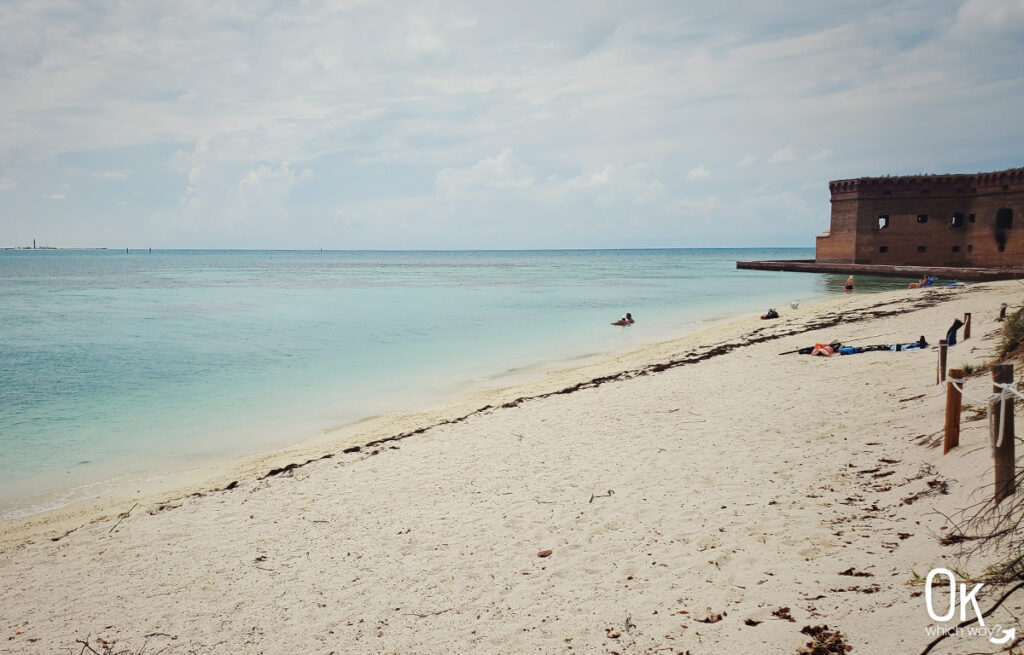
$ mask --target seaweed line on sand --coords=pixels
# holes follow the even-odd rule
[[[458,424],[478,415],[500,409],[516,408],[524,403],[598,387],[606,383],[623,381],[662,372],[727,354],[739,348],[793,336],[842,324],[849,324],[910,313],[938,305],[943,299],[939,290],[930,290],[913,301],[902,299],[887,301],[847,311],[832,311],[810,316],[808,320],[789,329],[772,331],[778,324],[758,327],[739,340],[695,348],[676,358],[590,379],[558,390],[517,398],[499,405],[486,405],[460,416],[444,420],[408,431],[346,448],[341,453],[359,453],[364,449],[404,440],[441,426]],[[330,453],[273,469],[256,479],[262,480],[301,468],[314,462],[335,457],[339,453]],[[208,492],[233,490],[239,485],[234,481],[224,487],[213,489]],[[199,492],[187,495],[201,498],[205,493]],[[69,533],[49,540],[58,541]],[[960,292],[971,292],[970,287]]]

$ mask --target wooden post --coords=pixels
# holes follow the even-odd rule
[[[946,407],[944,431],[943,454],[947,453],[953,448],[959,445],[960,422],[962,399],[961,392],[950,380],[947,384]],[[963,378],[963,371],[959,369],[950,369],[949,378],[958,380]]]
[[[967,312],[964,316],[964,329],[963,340],[966,340],[970,338],[971,328],[971,313]]]
[[[998,320],[1001,321],[1005,320],[1005,318],[1007,310],[1007,303],[1002,303],[1001,305],[1000,312]]]
[[[941,384],[946,378],[947,348],[947,339],[941,339],[939,343],[939,361],[937,371],[937,380],[936,384]]]
[[[998,400],[992,401],[989,412],[993,418],[990,422],[990,435],[994,456],[994,503],[998,504],[1005,498],[1013,494],[1015,490],[1015,445],[1014,422],[1014,400],[1011,396],[1003,404]],[[1013,364],[994,364],[992,368],[993,385],[1013,383]],[[999,440],[1001,425],[1002,427],[1002,443],[997,447]],[[993,391],[998,394],[1003,391],[995,385]]]

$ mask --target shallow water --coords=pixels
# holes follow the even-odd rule
[[[736,270],[736,259],[812,258],[811,249],[700,249],[692,250],[380,252],[167,251],[0,251],[0,515],[10,518],[92,493],[101,483],[119,475],[262,451],[313,436],[325,429],[374,414],[421,407],[512,370],[625,348],[680,334],[714,318],[842,293],[845,276]],[[858,276],[857,292],[905,287],[906,281]],[[626,330],[608,325],[629,310],[638,322]]]

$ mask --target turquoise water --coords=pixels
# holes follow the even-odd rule
[[[841,292],[845,276],[735,270],[736,259],[812,258],[811,249],[411,252],[109,251],[0,251],[0,515],[12,518],[87,492],[88,486],[129,471],[180,467],[212,458],[257,452],[315,435],[324,429],[379,413],[415,408],[447,397],[515,369],[629,347],[686,332],[706,320]],[[858,290],[905,286],[903,281],[858,279]],[[608,325],[629,310],[638,322],[626,330]]]

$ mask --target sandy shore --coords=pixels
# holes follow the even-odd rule
[[[954,318],[973,312],[973,337],[950,351],[950,365],[988,360],[1000,302],[1019,305],[1020,282],[1003,282],[842,298],[789,312],[773,323],[745,318],[506,389],[486,391],[434,412],[374,419],[297,446],[205,474],[182,495],[156,487],[3,525],[0,560],[0,653],[79,653],[86,637],[95,651],[131,649],[172,653],[793,653],[809,639],[799,629],[824,623],[843,632],[856,653],[919,653],[930,640],[921,586],[908,585],[913,573],[961,563],[977,575],[987,561],[956,562],[954,548],[938,544],[949,515],[970,503],[993,475],[985,420],[965,420],[960,449],[944,457],[936,446],[943,424],[944,389],[935,385],[935,352],[877,352],[825,359],[777,353],[818,342],[874,343],[938,340]],[[948,638],[935,652],[995,652],[983,637]],[[1024,591],[988,619],[1007,628],[1024,603]],[[968,381],[968,391],[981,396],[991,388],[985,376]]]

